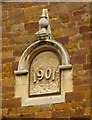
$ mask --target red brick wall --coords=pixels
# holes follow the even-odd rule
[[[2,3],[2,37],[2,79],[3,77],[2,84],[2,95],[3,99],[2,104],[3,117],[13,118],[30,118],[59,118],[80,117],[85,117],[90,116],[90,66],[92,65],[90,60],[90,56],[92,56],[90,52],[90,3],[36,3],[21,2],[19,3]],[[36,40],[35,37],[34,33],[37,32],[38,28],[38,22],[43,8],[47,8],[49,13],[51,29],[52,29],[53,38],[64,45],[67,49],[71,58],[74,70],[73,75],[73,80],[74,88],[73,92],[69,93],[66,94],[66,100],[64,103],[60,103],[47,105],[39,105],[35,106],[21,107],[21,99],[19,98],[15,98],[15,79],[14,70],[17,70],[19,60],[23,52],[30,44]]]

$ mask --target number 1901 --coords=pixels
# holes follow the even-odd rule
[[[38,79],[40,81],[44,78],[48,80],[49,80],[51,77],[54,82],[55,78],[55,70],[53,70],[49,68],[45,70],[40,69],[35,72],[34,73],[34,83],[36,83],[36,79]]]

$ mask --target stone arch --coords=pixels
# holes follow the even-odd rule
[[[68,53],[64,46],[61,44],[60,44],[57,42],[53,40],[45,40],[43,41],[37,41],[28,47],[23,53],[21,57],[19,62],[18,69],[19,71],[23,70],[28,69],[29,61],[30,58],[31,60],[38,54],[40,54],[38,53],[46,49],[47,51],[48,49],[54,52],[56,52],[56,55],[57,53],[60,60],[62,63],[62,65],[70,66],[69,65],[71,66],[70,58]],[[43,47],[42,48],[43,45],[48,45]],[[36,51],[35,49],[38,47],[38,48]],[[33,54],[30,54],[31,53]]]

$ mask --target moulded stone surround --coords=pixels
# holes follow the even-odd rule
[[[15,96],[17,97],[21,97],[21,100],[22,106],[34,105],[43,104],[47,104],[64,102],[65,100],[65,92],[72,92],[73,90],[72,73],[73,71],[69,56],[67,51],[62,44],[60,44],[54,40],[51,40],[47,39],[45,40],[41,40],[37,41],[32,44],[25,50],[20,59],[18,67],[18,71],[15,71],[16,77],[16,87]],[[58,73],[57,76],[54,81],[53,81],[49,75],[50,70],[47,71],[47,79],[45,78],[40,78],[43,76],[39,76],[39,75],[41,71],[38,73],[38,79],[36,75],[36,81],[33,80],[32,75],[35,73],[31,70],[33,69],[37,70],[41,67],[44,72],[48,67],[51,67],[52,70],[56,65],[59,75]],[[53,86],[56,89],[52,89]],[[41,86],[42,84],[42,88],[41,90]],[[42,62],[39,61],[43,60],[42,61]],[[55,81],[59,80],[58,81],[58,82]],[[35,86],[36,84],[38,86]],[[33,87],[34,85],[34,88],[31,87]],[[51,57],[51,61],[50,60]],[[50,62],[52,61],[52,63]],[[47,87],[46,85],[47,83]],[[45,62],[47,63],[44,63]],[[46,78],[46,75],[45,76]],[[59,79],[56,79],[57,78]],[[36,82],[38,83],[35,83]],[[49,86],[51,87],[48,87]]]

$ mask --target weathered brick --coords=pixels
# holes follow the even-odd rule
[[[72,107],[72,109],[81,108],[82,106],[82,102],[80,101],[76,102],[73,102],[71,103]]]
[[[67,22],[67,27],[72,27],[76,26],[76,21],[72,21],[68,23]]]
[[[39,105],[34,105],[36,106],[30,106],[28,107],[30,112],[39,112],[40,110],[40,109]],[[26,111],[26,107],[25,110],[23,111]],[[21,109],[22,109],[22,108],[21,107]]]
[[[63,13],[67,13],[69,9],[68,6],[68,4],[67,3],[63,3],[63,2],[59,4],[57,1],[57,7],[55,3],[55,5],[57,8],[57,12],[60,12],[60,14]],[[62,7],[62,11],[61,9]],[[53,10],[53,12],[54,12],[54,11]]]
[[[65,100],[66,98],[66,102],[70,102],[75,101],[76,102],[84,99],[84,93],[79,91],[79,92],[66,93]],[[78,90],[78,89],[77,88],[77,90]]]
[[[13,51],[11,50],[3,50],[2,53],[2,57],[5,58],[12,58],[13,56]]]
[[[91,69],[92,63],[87,63],[83,65],[83,68],[84,70]]]
[[[92,97],[91,92],[91,87],[92,85],[90,85],[90,89],[87,90],[85,94],[85,99],[86,101],[91,100]],[[90,105],[91,107],[91,103],[90,101]],[[90,82],[91,84],[91,81]]]
[[[26,35],[19,36],[14,38],[14,42],[17,46],[17,44],[19,45],[23,44],[22,45],[30,44],[29,45],[33,43],[35,40],[36,42],[36,36],[32,34],[24,34]]]
[[[30,114],[26,113],[26,114],[21,114],[20,117],[17,118],[26,118],[24,119],[29,118],[34,118],[34,114],[32,113],[28,113]]]
[[[75,115],[78,116],[85,114],[84,113],[84,108],[78,108],[76,109],[75,110]]]
[[[83,65],[81,64],[75,64],[74,66],[73,64],[74,72],[81,71],[83,70]]]
[[[42,10],[43,6],[36,6],[34,7],[28,7],[24,9],[24,17],[25,15],[24,19],[25,23],[32,21],[38,21],[41,14],[41,8]],[[36,15],[35,13],[36,11]]]
[[[73,27],[71,28],[66,28],[62,29],[62,34],[60,35],[65,36],[72,36],[77,34],[78,32],[78,28],[77,27]]]
[[[31,2],[32,6],[43,6],[48,5],[48,2],[32,2],[32,4]],[[27,1],[27,3],[28,5],[25,4],[26,7],[30,5],[30,3],[29,5]]]
[[[13,117],[24,118],[29,117],[29,118],[34,116],[34,111],[32,111],[29,107],[25,107],[21,106],[23,107],[15,107],[11,109],[10,107],[8,112],[9,116],[9,117]],[[37,112],[36,107],[34,107],[35,111],[36,112]],[[30,110],[31,110],[31,111],[30,112]]]
[[[14,47],[15,46],[8,45],[10,46],[3,46],[2,49],[3,52],[9,51],[13,51]]]
[[[9,45],[10,43],[10,39],[6,38],[3,38],[2,41],[3,47],[5,45]]]
[[[77,78],[82,77],[86,77],[90,75],[90,71],[88,70],[80,70],[82,71],[78,71],[74,72],[74,77]]]
[[[15,60],[12,56],[12,58],[6,58],[2,59],[2,63],[9,63],[14,61]]]
[[[85,108],[85,115],[89,115],[91,112],[91,111],[90,107],[86,107],[88,108]]]
[[[24,44],[28,43],[28,39],[30,39],[28,35],[23,35],[21,36],[15,37],[14,40],[15,44]]]
[[[90,31],[90,27],[88,26],[82,26],[79,28],[79,32],[82,34],[86,32]]]
[[[73,16],[71,17],[71,21],[75,22],[80,20],[81,18],[80,14],[79,16]]]
[[[44,105],[40,105],[39,110],[40,112],[45,111],[52,111],[53,110],[52,105],[48,104]]]
[[[14,52],[19,51],[23,53],[25,49],[30,45],[28,44],[24,43],[26,44],[15,44],[13,48],[14,48]],[[21,48],[21,49],[20,50],[20,48]]]
[[[21,56],[23,52],[21,51],[16,50],[16,51],[13,52],[13,55],[16,56]]]
[[[80,2],[72,2],[71,4],[71,2],[68,4],[69,10],[70,11],[78,10],[82,9],[82,8],[87,6],[87,3],[83,2],[84,3]]]
[[[90,53],[91,54],[87,54],[87,61],[88,63],[91,62],[92,58],[92,54]]]
[[[60,38],[56,38],[56,39],[59,43],[66,44],[68,43],[68,37],[58,37]]]
[[[91,84],[90,83],[90,76],[80,77],[80,76],[76,78],[74,78],[74,86],[79,85]]]
[[[84,20],[79,20],[78,23],[79,26],[88,25],[90,24],[90,20],[91,19],[87,18]]]
[[[10,32],[11,26],[14,24],[13,21],[7,20],[3,22],[3,24],[5,27],[6,32]]]
[[[39,26],[38,22],[32,22],[25,24],[25,29],[29,34],[34,33],[38,31],[38,27],[36,26]]]
[[[73,51],[73,53],[75,49],[76,51],[78,49],[78,45],[75,43],[70,43],[72,44],[68,44],[64,46],[70,51]]]
[[[53,105],[53,109],[57,111],[58,110],[70,110],[71,108],[71,104],[67,102],[65,103],[58,103]]]
[[[11,27],[11,31],[13,36],[21,34],[23,34],[23,31],[25,33],[24,23],[19,23],[21,24],[13,24]]]
[[[68,12],[68,4],[65,3],[60,3],[60,4],[57,2],[57,3],[52,3],[48,5],[47,8],[49,12],[49,16],[50,16],[50,18],[56,18],[59,17],[61,14],[65,12]],[[62,8],[62,11],[61,8]],[[54,11],[53,11],[54,10]],[[55,12],[54,12],[55,11]]]
[[[7,38],[10,39],[10,43],[14,44],[13,37],[20,36],[20,33],[18,32],[8,32],[5,30],[3,30],[2,36],[3,38]],[[8,46],[7,45],[7,47],[8,47]]]
[[[83,34],[82,35],[82,40],[90,40],[90,33],[85,33]]]
[[[60,29],[55,29],[54,31],[53,29],[52,35],[55,37],[61,37],[62,33],[62,30]]]
[[[83,100],[82,105],[84,108],[89,107],[90,107],[90,103],[91,101],[89,99],[88,101],[84,101]]]
[[[3,108],[2,111],[2,116],[7,116],[8,112],[8,109],[7,108]]]
[[[19,61],[20,60],[20,56],[16,56],[15,59],[15,61]]]
[[[7,108],[20,107],[21,106],[21,102],[20,98],[16,98],[12,99],[4,100],[2,102],[2,106],[3,108]]]
[[[3,2],[2,9],[4,10],[8,10],[8,11],[12,9],[13,9],[12,3],[10,4],[5,2],[4,4]]]
[[[12,65],[12,70],[14,71],[18,69],[18,63],[20,62],[15,61],[17,62],[13,62]]]
[[[74,86],[74,91],[75,93],[78,89],[79,90],[81,95],[82,92],[87,93],[85,92],[90,90],[90,84],[84,84],[86,85],[82,85]]]
[[[78,10],[74,11],[73,15],[77,16],[75,15],[81,15],[85,13],[85,12],[84,8],[83,10]]]
[[[70,19],[69,13],[65,14],[61,14],[60,16],[61,20],[61,23],[67,23],[71,20]]]
[[[35,118],[51,118],[51,111],[42,111],[44,112],[39,112],[35,113]]]
[[[74,52],[73,50],[72,53],[73,51],[72,56],[85,55],[86,55],[90,53],[90,49],[88,48],[80,48],[78,44],[78,50],[77,48]]]
[[[65,26],[61,24],[61,20],[58,18],[56,19],[52,19],[50,22],[51,26],[51,30],[58,29],[62,28],[63,27]]]
[[[20,2],[16,3],[18,2],[14,2],[13,1],[12,6],[15,8],[13,9],[20,8],[32,7],[33,3],[31,2]]]
[[[12,20],[17,21],[14,23],[18,23],[18,21],[21,21],[21,23],[24,19],[24,9],[19,9],[21,8],[18,9],[14,9],[9,12],[9,19]]]
[[[3,64],[2,69],[3,72],[12,72],[12,64],[10,63],[6,63],[8,64]]]
[[[92,42],[88,41],[83,41],[79,43],[79,47],[81,48],[85,48],[86,50],[89,49],[90,49],[91,44],[90,43]]]
[[[14,71],[10,72],[4,72],[2,73],[2,77],[3,79],[7,77],[7,78],[12,77],[14,77],[15,76],[13,72]]]
[[[2,13],[2,21],[4,21],[8,19],[8,11],[7,10],[3,10]]]
[[[9,86],[14,85],[15,85],[15,77],[9,77],[11,76],[4,78],[2,81],[2,85],[4,86],[8,86],[9,84]]]
[[[69,38],[69,42],[70,44],[75,43],[76,43],[76,44],[82,40],[82,37],[79,33],[78,35],[70,36]]]
[[[59,118],[63,119],[69,117],[69,116],[73,116],[74,114],[74,110],[72,109],[70,110],[65,110],[53,111],[52,114],[52,118]]]
[[[15,88],[14,90],[14,86],[3,86],[2,89],[3,94],[4,93],[8,92],[6,93],[10,92],[14,92]]]
[[[71,60],[73,64],[81,64],[86,63],[86,55],[79,55],[75,56],[72,56],[72,59]]]
[[[15,97],[15,93],[11,92],[7,93],[3,93],[2,96],[3,99],[11,99]]]
[[[20,119],[20,115],[13,115],[13,116],[8,114],[8,118],[6,114],[6,116],[2,116],[2,119]]]
[[[34,6],[34,4],[37,2],[26,2],[26,5],[24,1],[23,6],[25,8],[26,8]],[[44,3],[43,2],[43,4],[44,4]]]
[[[28,112],[28,114],[32,113],[39,112],[40,109],[39,106],[35,105],[37,106],[24,106],[23,108],[23,106],[16,108],[11,109],[9,110],[9,114],[13,116],[14,114],[18,115],[19,114],[27,114]]]

